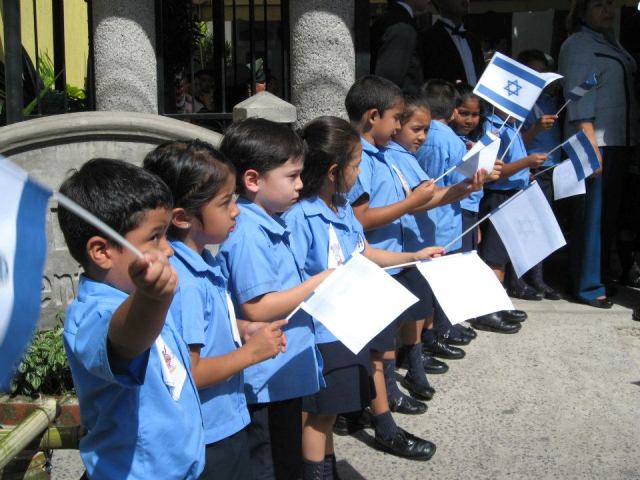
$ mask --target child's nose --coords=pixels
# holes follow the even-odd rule
[[[168,257],[169,257],[173,256],[174,252],[168,241],[166,237],[164,237],[160,246],[161,251]]]

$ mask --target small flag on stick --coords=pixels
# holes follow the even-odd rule
[[[492,170],[497,159],[501,141],[500,138],[488,132],[480,138],[473,147],[469,150],[455,170],[469,179],[473,177],[477,171],[484,169],[489,174]]]
[[[576,172],[577,180],[582,180],[588,177],[596,171],[600,166],[597,154],[594,147],[586,135],[582,129],[562,144],[563,150],[567,153]]]
[[[570,91],[567,95],[567,100],[576,101],[580,99],[594,87],[597,85],[597,78],[594,72],[589,78],[579,85],[570,90]]]

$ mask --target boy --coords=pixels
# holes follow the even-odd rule
[[[385,157],[385,147],[400,127],[399,121],[404,109],[404,100],[400,88],[390,81],[373,75],[368,75],[357,80],[350,89],[345,100],[346,109],[350,120],[361,135],[362,157],[358,179],[349,193],[348,198],[371,246],[389,251],[402,252],[402,224],[400,218],[424,205],[433,197],[433,184],[429,182],[420,183],[405,196],[402,186],[391,165]],[[428,441],[413,436],[396,425],[389,410],[390,404],[399,412],[413,414],[426,412],[426,405],[402,394],[397,388],[394,369],[395,361],[394,343],[396,326],[394,322],[370,342],[376,398],[372,402],[375,431],[375,442],[379,448],[399,456],[427,461],[435,451],[435,445]],[[424,398],[433,395],[433,389],[427,384],[422,389]],[[401,274],[401,269],[388,272],[395,276]]]
[[[172,208],[171,194],[163,182],[148,172],[123,161],[96,159],[88,162],[63,183],[60,192],[93,213],[145,253],[144,259],[139,259],[63,208],[59,209],[59,222],[71,255],[83,266],[78,295],[66,312],[64,341],[81,410],[82,422],[89,432],[80,442],[80,453],[90,479],[119,478],[135,479],[158,478],[197,479],[204,467],[204,444],[202,419],[197,390],[190,373],[189,352],[174,327],[169,310],[178,279],[167,258],[173,252],[165,239]]]
[[[328,276],[328,270],[303,282],[301,268],[296,262],[290,244],[290,234],[279,215],[290,207],[298,198],[302,185],[300,177],[303,167],[303,148],[301,140],[288,126],[261,119],[251,119],[232,125],[225,134],[221,147],[222,153],[233,163],[236,170],[240,212],[235,229],[221,247],[219,257],[236,310],[242,312],[246,321],[269,322],[286,317]],[[287,352],[245,370],[245,392],[250,409],[251,421],[249,428],[250,450],[253,478],[299,478],[303,461],[301,455],[302,420],[301,397],[316,393],[323,384],[321,355],[316,351],[312,318],[300,309],[283,329],[287,338]]]

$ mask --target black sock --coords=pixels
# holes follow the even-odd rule
[[[422,330],[422,338],[423,342],[428,342],[432,341],[435,337],[435,334],[433,329],[426,329],[426,328]]]
[[[303,459],[303,480],[324,480],[325,461],[315,462]]]
[[[385,384],[387,388],[387,395],[388,399],[394,399],[398,398],[402,396],[402,392],[398,388],[395,376],[395,359],[393,360],[383,359],[383,369],[385,381]]]
[[[384,413],[379,415],[374,415],[373,419],[374,423],[375,431],[379,436],[386,440],[390,440],[394,435],[398,427],[397,426],[392,416],[390,410]]]
[[[339,480],[337,472],[337,464],[335,454],[325,455],[324,462],[324,473],[323,480]]]
[[[409,368],[407,374],[413,381],[422,385],[428,384],[427,378],[425,373],[424,366],[422,359],[422,343],[404,346],[407,350]]]

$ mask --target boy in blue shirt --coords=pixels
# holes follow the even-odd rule
[[[269,322],[286,317],[328,276],[328,270],[303,281],[302,266],[298,264],[291,248],[290,233],[279,216],[298,199],[302,184],[300,177],[303,167],[303,149],[301,140],[288,126],[261,119],[250,119],[232,125],[226,132],[220,150],[233,164],[236,170],[240,214],[233,232],[220,248],[219,257],[236,310],[243,313],[245,319],[255,322]],[[314,329],[311,317],[300,309],[283,329],[287,338],[287,350],[275,358],[245,369],[245,391],[251,415],[249,430],[253,478],[299,478],[302,466],[301,448],[302,426],[301,398],[316,393],[323,384],[321,357],[315,346]]]
[[[176,330],[169,309],[178,280],[166,257],[173,255],[165,237],[171,216],[172,198],[167,186],[154,175],[128,163],[114,160],[97,159],[88,162],[62,184],[61,192],[108,224],[145,254],[143,259],[139,259],[63,208],[59,210],[59,222],[71,255],[83,266],[78,295],[66,312],[64,341],[80,406],[82,422],[88,433],[80,442],[80,453],[89,477],[94,479],[109,478],[145,479],[150,478],[197,479],[202,471],[204,463],[204,446],[202,417],[196,388],[190,372],[189,352]]]

